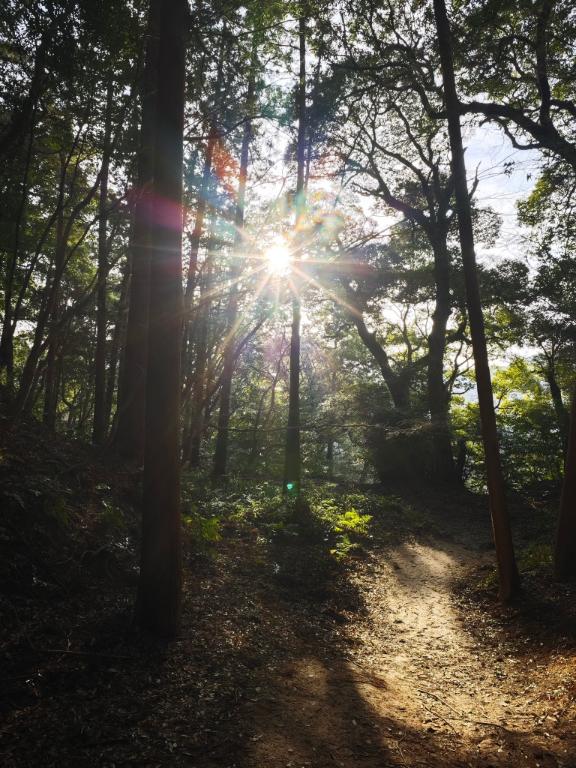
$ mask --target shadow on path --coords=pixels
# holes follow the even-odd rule
[[[113,767],[265,768],[426,766],[432,768],[473,766],[574,768],[575,756],[570,717],[574,714],[551,666],[526,665],[526,657],[482,640],[481,615],[453,600],[453,584],[468,568],[488,560],[485,519],[466,509],[448,537],[441,529],[450,528],[456,511],[435,513],[436,521],[416,526],[416,533],[390,531],[390,521],[378,520],[372,548],[351,569],[336,568],[325,555],[322,537],[296,534],[272,545],[256,530],[241,531],[223,543],[215,560],[197,559],[189,572],[183,636],[169,647],[146,643],[130,635],[127,612],[110,618],[110,627],[81,625],[73,638],[87,655],[54,654],[50,664],[29,664],[25,673],[38,681],[26,701],[9,701],[0,736],[0,753],[4,767],[44,766]],[[425,531],[431,527],[437,531],[432,539]],[[474,632],[466,627],[473,616]]]

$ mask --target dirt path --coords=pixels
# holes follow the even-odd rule
[[[493,563],[484,509],[478,515],[461,504],[448,519],[443,507],[442,533],[435,517],[398,533],[402,519],[383,521],[368,552],[349,568],[336,568],[322,541],[293,535],[277,546],[255,528],[231,529],[213,556],[189,560],[182,636],[174,643],[158,644],[130,631],[133,591],[129,584],[108,603],[98,603],[99,591],[81,593],[73,600],[54,602],[43,626],[38,625],[9,648],[0,701],[0,764],[5,768],[255,768],[576,768],[576,653],[573,635],[553,627],[554,614],[567,605],[573,614],[573,592],[560,593],[551,583],[542,592],[547,602],[500,612],[491,597],[483,606],[474,595],[462,597],[462,580],[471,568],[478,580],[484,564]]]
[[[486,643],[466,627],[471,617],[452,597],[454,583],[466,569],[488,559],[485,555],[456,544],[439,541],[424,543],[404,543],[383,558],[375,555],[354,579],[366,606],[365,616],[346,625],[342,633],[350,648],[346,659],[310,655],[310,643],[303,642],[298,651],[301,657],[284,665],[272,686],[254,707],[252,744],[246,766],[262,768],[343,766],[381,766],[553,766],[575,768],[574,742],[565,740],[573,731],[568,711],[560,711],[574,694],[575,657],[519,657],[514,649],[499,641]]]

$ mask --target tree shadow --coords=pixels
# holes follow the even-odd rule
[[[50,663],[38,664],[35,671],[50,675],[29,702],[16,702],[5,715],[0,745],[1,763],[9,768],[29,766],[139,766],[169,766],[195,768],[365,767],[426,766],[433,768],[472,766],[560,765],[543,745],[541,731],[465,721],[460,715],[429,700],[423,714],[407,708],[396,692],[402,680],[389,680],[391,670],[385,665],[376,670],[359,662],[356,651],[361,642],[354,630],[356,622],[367,615],[366,595],[353,569],[339,566],[327,558],[326,538],[305,526],[301,533],[271,540],[255,529],[224,540],[213,558],[195,557],[188,565],[182,636],[173,644],[159,644],[131,632],[129,612],[117,602],[91,615],[72,636],[53,637],[53,647],[80,649],[81,655],[54,654]],[[415,585],[407,576],[415,558],[408,542],[420,537],[407,528],[386,539],[376,538],[363,554],[367,573],[378,559],[397,560],[401,570],[395,571],[400,585]],[[436,542],[448,552],[457,544]],[[420,589],[428,589],[430,580],[422,577]],[[385,623],[391,627],[396,617],[390,614]],[[421,534],[429,546],[428,531]]]
[[[293,625],[292,653],[263,695],[252,707],[252,737],[245,754],[238,756],[238,765],[248,768],[259,766],[361,766],[425,766],[443,768],[462,766],[506,766],[527,765],[554,766],[561,764],[549,749],[547,728],[522,727],[474,719],[456,711],[443,701],[444,691],[431,692],[433,707],[424,706],[430,717],[421,719],[398,701],[396,687],[387,682],[388,669],[382,668],[377,675],[350,659],[350,636],[346,627],[322,626],[322,633],[311,631],[304,621]],[[408,575],[419,556],[406,541],[400,544],[395,541],[394,545],[375,546],[375,554],[380,557],[394,553],[394,560],[400,566],[395,575],[401,585],[415,587],[415,582]],[[449,559],[457,554],[458,545],[437,541],[439,555]],[[420,578],[418,590],[428,590],[436,577],[433,566],[427,578]],[[366,609],[360,594],[355,597],[361,611]],[[286,600],[285,585],[281,585],[280,597]],[[430,546],[430,540],[426,539],[423,546]],[[392,614],[389,623],[396,621]]]

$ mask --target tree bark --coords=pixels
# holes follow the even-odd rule
[[[408,412],[410,408],[410,376],[407,370],[404,377],[395,372],[392,368],[386,351],[377,340],[374,332],[370,332],[359,312],[350,312],[349,317],[355,325],[361,340],[377,362],[388,389],[395,408],[400,411]]]
[[[44,388],[43,421],[44,426],[49,430],[54,431],[56,426],[56,419],[58,404],[58,388],[59,378],[58,374],[59,360],[61,357],[59,340],[54,335],[50,341],[48,346],[45,363]]]
[[[563,485],[562,489],[558,522],[554,555],[554,567],[556,578],[561,581],[576,581],[576,386],[573,392],[571,408],[571,415]]]
[[[297,275],[293,273],[291,342],[290,347],[289,401],[285,456],[283,491],[298,499],[301,489],[300,403],[300,335],[301,313],[300,282]],[[296,99],[298,119],[297,154],[297,170],[295,232],[295,242],[302,241],[301,230],[304,223],[305,203],[305,165],[306,143],[306,19],[301,6],[301,15],[299,21],[299,78]]]
[[[172,637],[177,634],[180,623],[182,575],[180,497],[180,365],[183,305],[182,286],[182,231],[183,227],[182,192],[185,85],[185,31],[187,24],[187,3],[183,0],[164,0],[161,4],[157,73],[156,126],[153,162],[154,172],[153,197],[155,211],[150,230],[150,304],[148,361],[146,399],[146,431],[143,485],[143,518],[141,564],[137,608],[138,625],[160,636]]]
[[[194,228],[190,237],[190,251],[184,303],[183,365],[184,373],[183,378],[185,382],[193,383],[193,359],[198,347],[196,336],[198,332],[197,316],[193,307],[193,296],[197,285],[198,259],[210,194],[212,190],[212,167],[215,149],[219,138],[218,123],[218,104],[223,83],[227,33],[227,27],[224,23],[221,46],[219,53],[213,101],[213,110],[210,116],[208,139],[205,152],[201,183],[199,188]],[[193,417],[193,404],[186,398],[185,409],[187,415],[184,440],[184,456],[189,457],[192,435],[190,427],[191,422],[198,422],[198,418]],[[199,446],[197,461],[199,460]]]
[[[190,467],[198,467],[200,463],[201,445],[204,421],[203,416],[207,378],[209,317],[212,303],[211,294],[213,273],[215,212],[213,213],[211,221],[205,262],[201,282],[201,290],[199,303],[195,310],[196,315],[195,320],[196,329],[195,340],[195,363],[192,378],[190,412],[190,421],[185,455]]]
[[[435,291],[435,307],[432,319],[432,327],[428,339],[427,393],[431,422],[434,453],[434,479],[448,481],[455,479],[455,470],[451,439],[449,419],[449,407],[450,399],[444,380],[444,358],[446,346],[446,330],[451,311],[450,280],[450,259],[444,232],[433,244]]]
[[[48,343],[45,365],[43,423],[50,431],[55,429],[58,400],[58,392],[57,359],[60,346],[60,340],[61,332],[58,326],[59,315],[60,293],[59,280],[58,276],[62,271],[66,253],[65,227],[62,213],[57,219],[56,246],[54,264],[54,286],[52,290],[51,307],[49,318]],[[38,326],[41,330],[38,338],[40,343],[44,332],[39,318]],[[38,345],[38,358],[42,347]],[[34,373],[29,366],[28,373]]]
[[[102,167],[100,182],[98,236],[98,283],[96,307],[96,331],[94,403],[94,416],[92,440],[97,445],[102,445],[106,437],[107,429],[106,406],[106,345],[107,323],[107,295],[108,253],[107,228],[108,222],[108,187],[110,156],[110,145],[112,125],[113,81],[110,76],[107,88]]]
[[[34,120],[33,120],[26,154],[22,184],[22,190],[14,227],[14,242],[12,251],[8,260],[4,289],[4,315],[0,345],[0,368],[6,368],[6,382],[11,395],[14,385],[14,353],[13,344],[15,328],[12,300],[16,270],[19,258],[21,234],[25,217],[25,213],[29,190],[29,178],[34,140]]]
[[[58,19],[53,19],[49,27],[43,33],[35,53],[33,70],[27,95],[19,106],[15,109],[7,126],[0,136],[0,157],[4,158],[15,151],[19,143],[24,139],[34,120],[34,113],[45,86],[46,76],[46,61],[50,53],[49,47],[52,42],[54,31],[58,23]]]
[[[290,350],[289,401],[284,476],[284,492],[297,498],[301,489],[301,457],[300,434],[300,337],[301,305],[299,296],[294,292],[292,299],[292,320]]]
[[[127,316],[127,302],[130,270],[128,264],[126,264],[124,270],[120,292],[118,308],[110,350],[110,358],[107,383],[106,385],[105,414],[106,423],[109,424],[111,418],[114,400],[114,395],[117,383],[117,373],[118,375],[118,384],[122,373],[118,371],[119,363],[119,353],[125,340]],[[114,434],[114,423],[111,430]]]
[[[470,202],[467,184],[459,112],[459,105],[455,82],[450,25],[444,0],[433,0],[440,56],[452,159],[452,164],[467,303],[474,357],[490,506],[498,569],[500,599],[507,602],[519,591],[519,581],[506,502],[504,481],[500,462],[499,447],[491,380],[477,272]]]
[[[152,0],[148,23],[146,52],[142,88],[142,110],[137,178],[137,189],[133,207],[133,222],[130,247],[130,260],[131,266],[128,315],[124,353],[121,365],[122,373],[119,383],[116,430],[113,447],[120,456],[138,465],[142,464],[144,458],[146,377],[148,356],[148,332],[150,277],[150,255],[149,240],[150,214],[153,202],[152,187],[154,176],[154,155],[158,46],[161,4],[158,0]]]
[[[567,454],[568,448],[570,425],[570,416],[564,404],[560,387],[557,380],[554,359],[548,358],[543,372],[550,389],[550,394],[557,420],[564,454]]]
[[[243,231],[244,221],[246,186],[247,182],[250,144],[252,137],[252,125],[250,117],[255,102],[255,80],[257,60],[257,50],[256,39],[254,39],[251,58],[248,87],[246,99],[244,131],[241,149],[238,188],[235,215],[235,238],[232,269],[230,270],[231,280],[230,296],[227,309],[227,324],[228,328],[223,357],[224,361],[219,403],[218,425],[214,458],[214,477],[225,477],[227,470],[230,414],[232,384],[235,362],[235,346],[238,305],[238,289],[237,282],[242,266],[238,263],[244,239]]]

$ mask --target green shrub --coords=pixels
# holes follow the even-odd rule
[[[551,565],[553,559],[552,546],[548,543],[534,542],[523,549],[518,556],[518,566],[520,571],[533,571],[538,570],[543,567]]]
[[[369,524],[372,518],[370,515],[365,515],[359,514],[355,508],[350,508],[340,515],[334,528],[336,533],[349,534],[354,534],[358,536],[367,536],[369,532]]]
[[[215,516],[206,516],[199,513],[198,510],[193,507],[183,515],[183,521],[186,529],[189,534],[193,549],[200,552],[207,553],[211,551],[214,546],[221,538],[221,522],[219,517]]]
[[[102,511],[100,515],[100,525],[108,532],[118,532],[124,530],[126,527],[126,522],[122,509],[111,501],[104,499],[102,501]]]

